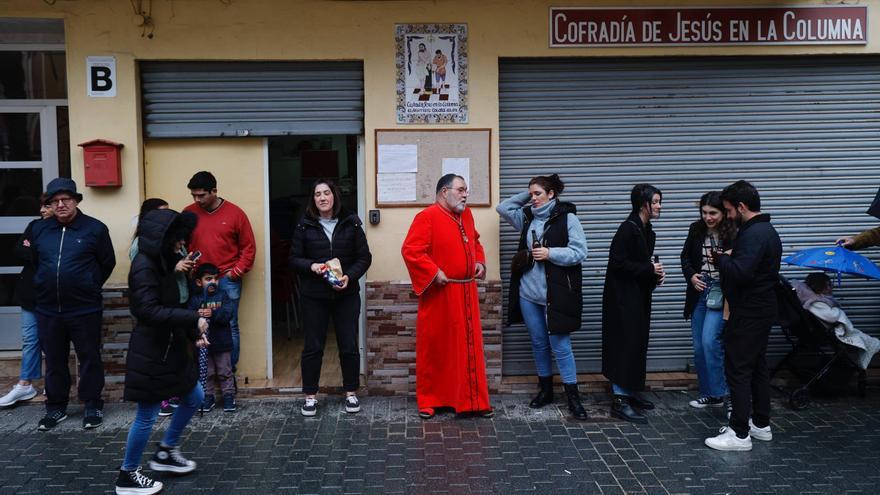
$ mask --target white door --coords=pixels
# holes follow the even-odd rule
[[[20,309],[14,301],[15,282],[21,270],[21,262],[13,255],[13,247],[29,222],[39,215],[40,197],[49,181],[58,176],[58,136],[57,117],[58,107],[66,105],[66,101],[49,104],[44,100],[39,102],[17,101],[0,104],[0,350],[18,350],[21,344],[20,323]]]

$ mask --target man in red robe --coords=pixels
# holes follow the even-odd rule
[[[489,402],[476,279],[485,278],[485,254],[474,225],[472,213],[466,206],[468,191],[465,179],[454,174],[446,174],[438,181],[436,202],[416,215],[402,246],[402,254],[411,278],[413,289],[419,297],[416,331],[416,391],[419,414],[424,419],[432,417],[437,407],[449,407],[460,413],[472,412],[491,418],[493,412]]]

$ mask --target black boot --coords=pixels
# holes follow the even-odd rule
[[[532,400],[529,405],[530,408],[540,408],[553,402],[554,397],[553,388],[553,379],[552,375],[547,377],[539,377],[539,392]]]
[[[619,395],[614,395],[613,397],[611,411],[611,416],[627,421],[635,423],[647,423],[646,417],[633,408],[630,404],[627,396]]]
[[[652,410],[656,407],[652,402],[639,395],[635,396],[628,396],[628,402],[634,407],[638,409],[645,410]]]
[[[580,420],[585,420],[590,419],[581,402],[578,389],[578,385],[575,383],[573,384],[564,384],[564,387],[566,395],[568,409],[574,418]]]

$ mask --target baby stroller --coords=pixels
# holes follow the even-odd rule
[[[802,410],[809,406],[810,398],[810,388],[826,377],[836,364],[858,371],[858,391],[860,396],[865,396],[866,380],[866,372],[857,366],[847,353],[847,345],[839,341],[834,334],[833,329],[827,328],[824,323],[803,307],[793,286],[785,277],[781,276],[777,287],[778,313],[778,323],[784,335],[792,346],[791,350],[770,373],[771,380],[781,369],[786,368],[806,383],[789,394],[789,405],[793,410]],[[818,358],[818,366],[798,367],[795,363],[796,358],[804,356]]]

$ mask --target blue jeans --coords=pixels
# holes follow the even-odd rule
[[[121,469],[125,471],[133,471],[138,467],[160,409],[161,402],[138,402],[135,420],[128,433],[124,459]],[[204,393],[200,384],[196,383],[196,385],[181,401],[179,405],[174,411],[168,428],[161,443],[168,448],[178,446],[180,436],[204,398]]]
[[[710,286],[719,282],[712,279],[705,290],[700,294],[692,315],[691,323],[695,362],[698,378],[700,397],[722,397],[728,395],[728,389],[725,378],[723,345],[721,336],[724,325],[722,309],[710,309],[705,305]]]
[[[219,288],[225,290],[230,300],[232,311],[232,315],[230,321],[231,332],[233,345],[232,356],[232,363],[233,371],[235,371],[237,363],[239,359],[240,351],[240,337],[238,319],[239,304],[241,295],[242,283],[240,279],[236,281],[231,280],[228,276],[224,276],[219,281]]]
[[[42,374],[42,356],[38,334],[38,327],[36,314],[22,308],[21,313],[22,347],[22,357],[20,375],[20,380],[26,380],[28,381],[41,378]]]
[[[577,384],[575,360],[572,352],[570,334],[549,334],[547,327],[546,306],[537,304],[520,297],[520,306],[525,325],[530,335],[537,373],[539,377],[547,377],[553,375],[551,352],[556,361],[562,381],[566,384]]]

